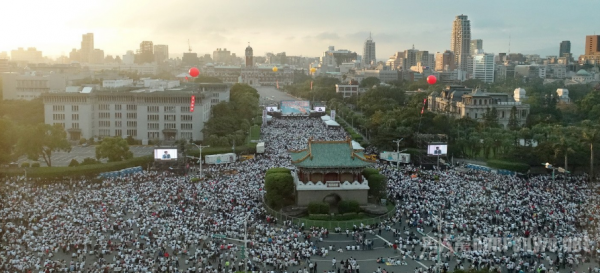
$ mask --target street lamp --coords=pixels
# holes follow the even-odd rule
[[[552,179],[554,183],[555,181],[555,168],[549,163],[543,163],[545,164],[541,164],[544,165],[547,169],[551,169],[552,171]]]
[[[393,142],[397,144],[397,160],[396,158],[397,164],[397,169],[399,169],[399,153],[400,153],[399,149],[399,145],[402,140],[403,142],[403,138],[402,138],[398,140],[394,140]]]
[[[200,166],[200,171],[199,169],[200,175],[200,179],[204,178],[203,177],[202,168],[202,148],[206,148],[211,146],[210,145],[202,146],[191,143],[199,149],[199,158],[198,162]]]
[[[247,256],[247,224],[249,216],[251,216],[251,214],[247,214],[244,221],[244,248],[242,251],[242,253],[244,261],[244,272],[247,272],[247,261],[248,263]]]

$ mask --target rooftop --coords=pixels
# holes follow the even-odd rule
[[[311,138],[308,142],[308,148],[300,151],[290,151],[293,164],[301,168],[335,168],[339,167],[352,168],[363,168],[369,166],[376,162],[366,159],[362,152],[356,152],[353,148],[351,140],[350,138],[340,141],[316,141]]]

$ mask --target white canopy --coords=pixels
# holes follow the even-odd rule
[[[339,123],[336,122],[332,120],[326,120],[324,123],[327,125],[325,126],[338,127],[340,126]]]
[[[321,120],[324,121],[331,120],[331,117],[328,115],[323,115],[325,116],[321,116]]]
[[[354,150],[361,150],[361,151],[365,149],[357,142],[353,140],[351,141],[353,149]]]

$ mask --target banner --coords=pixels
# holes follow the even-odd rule
[[[313,90],[313,81],[311,81],[310,86],[310,90]]]
[[[335,121],[336,111],[337,110],[331,110],[330,114],[331,120]]]
[[[423,115],[425,106],[427,101],[427,98],[425,98],[423,104],[422,110],[421,111],[421,115]]]
[[[262,125],[265,126],[266,126],[267,122],[267,110],[265,109],[263,110],[262,119]]]
[[[276,88],[279,89],[278,79],[276,82]]]
[[[194,112],[195,102],[195,97],[193,94],[191,97],[190,108],[190,112]]]

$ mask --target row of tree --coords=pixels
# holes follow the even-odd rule
[[[213,146],[217,146],[221,147],[231,145],[235,143],[243,144],[249,132],[251,126],[258,117],[259,111],[258,103],[260,96],[257,90],[246,84],[234,84],[230,91],[230,101],[217,104],[212,109],[210,119],[205,123],[203,131],[205,138],[205,143]]]

